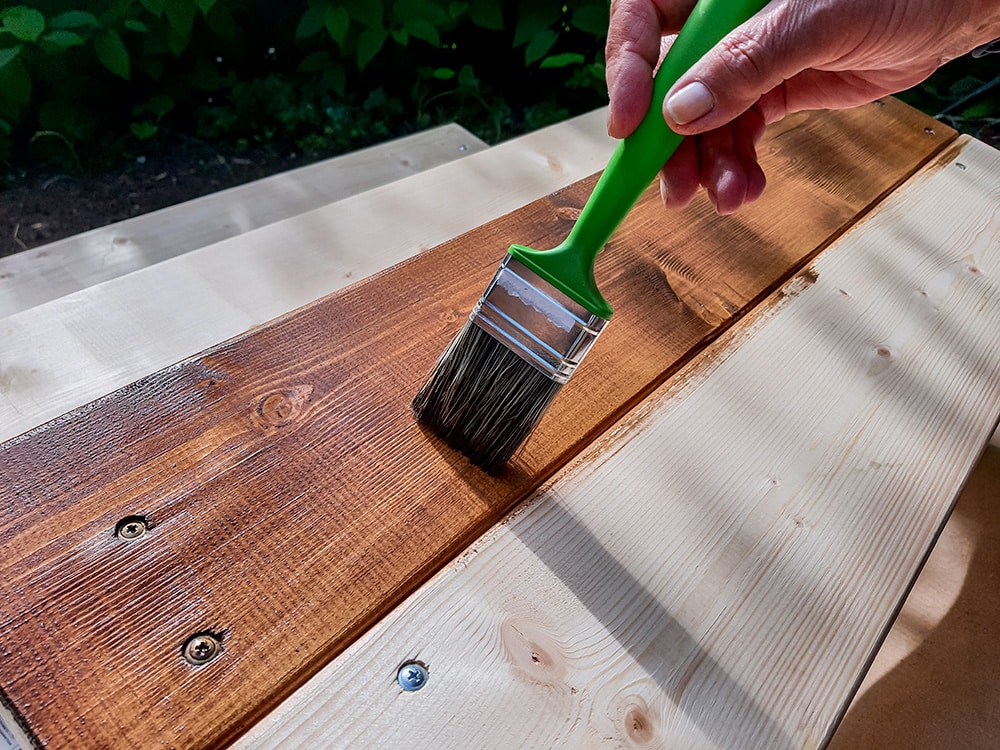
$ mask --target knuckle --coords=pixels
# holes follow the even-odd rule
[[[727,70],[747,83],[758,81],[767,78],[766,52],[758,38],[742,33],[736,33],[729,37],[722,48],[722,60]]]

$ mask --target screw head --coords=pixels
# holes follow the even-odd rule
[[[116,536],[124,540],[135,540],[140,538],[145,535],[149,528],[147,520],[143,517],[139,516],[128,516],[119,521],[116,527]]]
[[[397,673],[397,682],[404,691],[413,692],[420,690],[426,685],[429,675],[426,665],[416,661],[410,661],[401,665]]]
[[[195,635],[188,639],[184,645],[183,650],[184,658],[192,665],[201,666],[213,660],[222,650],[220,640],[212,634],[204,633]]]

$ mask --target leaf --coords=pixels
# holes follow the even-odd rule
[[[167,45],[170,51],[177,57],[183,54],[189,42],[189,38],[186,38],[177,33],[173,28],[167,28]]]
[[[539,3],[535,0],[523,0],[519,7],[519,18],[512,46],[516,47],[534,40],[536,36],[546,30],[559,19],[562,13],[561,8],[549,3]]]
[[[338,63],[328,67],[324,70],[322,80],[324,85],[332,89],[338,96],[343,97],[346,90],[346,71],[342,64]]]
[[[473,23],[483,28],[494,30],[503,30],[503,24],[502,3],[498,0],[471,0],[469,8],[469,16]]]
[[[418,19],[426,21],[436,28],[447,24],[449,20],[447,13],[436,4],[430,3],[425,0],[396,0],[392,10],[394,18],[404,24]]]
[[[295,32],[295,38],[300,39],[307,38],[316,34],[324,27],[324,15],[328,9],[326,6],[319,4],[311,4],[303,14],[300,19]]]
[[[382,0],[353,0],[349,12],[351,18],[371,28],[381,27],[383,19],[383,5]]]
[[[363,70],[381,50],[388,36],[388,32],[383,28],[377,27],[367,29],[359,36],[357,46],[357,62],[359,70]]]
[[[8,48],[0,49],[0,69],[2,69],[18,56],[22,49],[22,45],[18,45]]]
[[[576,53],[565,53],[546,57],[545,56],[540,65],[541,68],[560,68],[584,62],[585,58],[582,54]]]
[[[187,0],[170,0],[165,7],[166,14],[170,27],[176,34],[183,50],[190,41],[194,21],[197,10],[194,4]]]
[[[46,33],[39,39],[40,43],[46,51],[50,51],[60,52],[75,46],[80,46],[85,44],[85,39],[75,32],[67,30],[54,30]]]
[[[479,86],[479,80],[474,71],[473,67],[466,63],[460,70],[458,76],[458,81],[459,87],[462,91],[471,92],[478,90]]]
[[[104,67],[121,78],[128,80],[130,76],[130,58],[123,42],[116,30],[108,29],[97,35],[94,39],[94,48],[98,59]]]
[[[227,40],[232,41],[236,40],[239,30],[233,18],[229,7],[217,5],[211,14],[206,18],[206,22],[211,31],[220,37]]]
[[[0,69],[0,108],[5,104],[5,100],[12,105],[15,113],[30,102],[32,90],[32,80],[20,59],[14,61]]]
[[[321,72],[331,64],[332,60],[330,53],[324,50],[321,50],[310,54],[305,57],[298,66],[298,70],[302,72]]]
[[[140,0],[141,4],[151,13],[157,18],[161,18],[165,9],[166,4],[166,0]]]
[[[193,0],[196,7],[202,12],[203,16],[207,16],[208,14],[216,4],[217,0]]]
[[[572,15],[571,24],[582,31],[601,38],[605,37],[608,33],[609,17],[608,5],[604,2],[595,2],[576,9]]]
[[[528,66],[546,55],[558,39],[557,32],[550,30],[546,30],[536,33],[525,49],[525,61]]]
[[[448,7],[448,14],[452,20],[458,20],[468,12],[469,8],[469,3],[465,2],[459,2],[451,2]]]
[[[437,29],[428,21],[423,19],[415,19],[406,23],[405,30],[412,36],[427,42],[436,47],[440,46],[441,42]]]
[[[3,23],[3,27],[19,40],[33,42],[37,41],[46,28],[45,17],[37,10],[24,6],[14,6],[0,12]]]
[[[995,116],[996,112],[996,103],[988,99],[986,99],[963,110],[962,115],[963,119],[971,120]]]
[[[401,47],[408,47],[409,35],[405,29],[393,29],[390,33],[394,41]]]
[[[96,28],[100,25],[98,19],[91,13],[84,11],[72,10],[57,15],[51,18],[49,22],[49,27],[53,29],[72,29],[86,27]]]
[[[169,112],[173,110],[175,106],[175,102],[173,98],[165,94],[156,94],[146,103],[144,108],[154,114],[160,119]]]
[[[158,126],[148,121],[143,121],[141,122],[135,122],[130,124],[130,130],[137,139],[141,141],[150,139],[158,132]]]
[[[324,16],[324,21],[327,31],[331,38],[342,48],[343,48],[350,25],[350,16],[345,8],[338,6],[327,6]]]
[[[452,68],[440,67],[433,70],[433,78],[440,80],[449,80],[455,77],[456,73]]]
[[[128,30],[141,33],[149,33],[149,27],[140,21],[133,19],[128,19],[124,21],[124,27]]]

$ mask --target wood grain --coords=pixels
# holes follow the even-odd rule
[[[364,636],[236,745],[239,750],[282,747],[573,748],[621,747],[787,750],[825,745],[1000,415],[1000,152],[963,136],[963,142],[907,184],[577,458],[514,514]],[[393,683],[398,664],[413,658],[426,664],[430,675],[423,691],[405,694]]]
[[[0,497],[3,501],[0,632],[3,693],[42,744],[117,747],[210,745],[234,738],[363,632],[747,309],[850,226],[954,136],[912,110],[892,101],[852,112],[794,116],[773,131],[764,149],[772,184],[766,199],[737,218],[717,219],[704,202],[668,225],[652,190],[602,254],[597,279],[617,311],[615,321],[506,475],[487,478],[418,429],[408,413],[408,401],[492,274],[507,245],[514,241],[546,247],[564,235],[593,183],[586,180],[331,297],[154,375],[8,442],[0,452]],[[186,638],[207,630],[222,637],[223,656],[205,667],[192,668],[180,656]],[[118,520],[134,514],[146,517],[152,529],[142,539],[126,543],[112,534]]]

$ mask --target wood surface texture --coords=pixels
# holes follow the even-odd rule
[[[449,124],[295,169],[99,228],[0,259],[0,318],[76,291],[291,216],[298,214],[488,148],[486,144],[457,124]]]
[[[794,750],[825,746],[1000,415],[1000,152],[966,137],[940,157],[583,452],[523,506],[388,616],[235,745],[238,750],[270,748],[627,748]],[[430,676],[420,692],[404,693],[394,682],[398,665],[414,658],[425,664]],[[907,747],[956,747],[956,731],[929,745],[918,739]]]
[[[280,222],[175,257],[4,318],[0,318],[0,440],[6,440],[128,384],[346,286],[599,171],[614,148],[606,132],[606,112],[597,110],[452,162]]]
[[[612,325],[506,475],[488,478],[419,430],[408,413],[410,398],[489,280],[509,243],[551,246],[565,234],[594,180],[584,181],[446,243],[398,267],[153,375],[7,442],[0,451],[1,540],[5,553],[0,566],[0,681],[7,699],[43,746],[199,747],[232,740],[313,674],[734,321],[843,232],[955,137],[954,133],[892,100],[850,112],[795,115],[773,130],[761,147],[771,186],[762,201],[736,218],[718,219],[703,202],[668,226],[652,189],[614,237],[598,263],[598,283],[617,311]],[[180,656],[186,638],[206,630],[222,636],[223,654],[205,667],[191,667]],[[147,517],[151,531],[133,543],[114,537],[115,524],[131,514]]]

